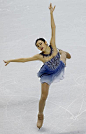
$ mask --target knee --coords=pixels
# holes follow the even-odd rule
[[[44,93],[41,97],[42,100],[46,100],[47,99],[47,95],[44,95]]]

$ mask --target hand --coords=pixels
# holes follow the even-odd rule
[[[6,66],[11,62],[9,61],[2,60],[4,61],[5,64],[6,62],[5,66]]]
[[[52,4],[51,2],[50,4],[50,8],[49,6],[50,12],[51,14],[54,10],[56,6],[55,5],[53,9]]]

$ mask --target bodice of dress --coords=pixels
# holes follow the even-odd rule
[[[53,70],[56,69],[60,62],[60,56],[59,51],[56,56],[55,56],[50,60],[49,61],[44,63],[44,65],[46,65],[51,69]],[[52,54],[53,50],[52,46],[50,45],[48,46],[52,49],[51,50],[50,54],[43,54],[43,52],[41,53],[40,54],[44,56],[50,56]]]
[[[50,60],[49,61],[44,63],[46,65],[51,69],[53,70],[56,69],[60,62],[60,56],[59,51],[56,56],[55,56]]]

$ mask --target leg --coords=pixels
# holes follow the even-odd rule
[[[45,104],[48,94],[49,89],[49,85],[46,83],[42,83],[41,86],[41,97],[39,103],[39,111],[38,116],[37,127],[40,129],[42,126],[44,117],[43,112]]]
[[[66,53],[66,58],[70,59],[71,57],[71,56],[67,51]],[[59,49],[59,53],[62,54],[62,52],[66,52],[62,50],[60,49]]]
[[[66,52],[65,51],[61,51],[61,55],[60,60],[63,61],[66,66]]]
[[[39,103],[39,113],[43,113],[44,108],[46,99],[47,99],[49,87],[50,86],[46,83],[42,83],[41,86],[41,97]]]

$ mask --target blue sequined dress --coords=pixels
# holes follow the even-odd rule
[[[44,63],[43,66],[42,66],[37,74],[37,75],[40,79],[40,82],[43,83],[45,82],[49,84],[50,86],[52,82],[57,82],[63,79],[64,78],[64,74],[65,68],[66,67],[64,63],[60,60],[60,56],[59,51],[56,56],[55,56],[50,60],[49,61]],[[50,56],[52,54],[53,50],[52,46],[50,45],[48,46],[52,49],[51,50],[50,54],[46,55],[48,54],[43,54],[43,52],[41,53],[40,54],[44,56]]]

